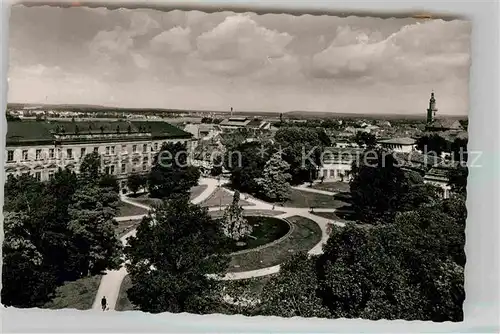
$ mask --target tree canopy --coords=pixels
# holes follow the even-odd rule
[[[127,293],[131,302],[143,311],[155,313],[162,312],[181,312],[204,313],[212,311],[215,303],[220,302],[221,292],[220,281],[207,276],[207,274],[221,275],[225,273],[228,263],[226,255],[227,239],[222,232],[220,224],[217,220],[212,220],[206,209],[190,203],[186,197],[164,201],[159,205],[154,207],[147,217],[143,219],[138,228],[136,236],[129,238],[129,244],[126,248],[126,257],[130,262],[127,266],[133,285]]]

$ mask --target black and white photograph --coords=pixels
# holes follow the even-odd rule
[[[481,153],[468,150],[469,83],[472,23],[463,17],[420,15],[403,17],[340,15],[326,15],[149,8],[75,2],[49,5],[17,4],[10,8],[7,125],[5,156],[1,303],[6,307],[90,311],[106,317],[114,313],[177,313],[310,318],[463,322],[468,170],[481,167]]]

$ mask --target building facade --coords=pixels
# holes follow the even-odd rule
[[[8,123],[8,129],[6,145],[5,168],[6,175],[18,176],[24,174],[29,174],[41,181],[49,180],[59,168],[69,168],[78,173],[81,162],[87,153],[96,152],[100,154],[103,172],[114,175],[119,179],[122,187],[127,176],[132,173],[144,173],[150,170],[154,155],[159,152],[163,144],[168,142],[188,144],[186,148],[190,149],[192,135],[164,122],[53,122],[15,121]]]
[[[322,161],[322,165],[319,170],[319,177],[326,181],[337,181],[348,182],[351,178],[352,163],[359,160],[363,152],[363,148],[341,147],[329,147],[324,150]]]

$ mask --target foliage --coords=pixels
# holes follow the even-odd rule
[[[187,194],[192,187],[198,184],[200,173],[199,169],[188,164],[187,157],[188,157],[186,145],[179,143],[165,143],[158,154],[154,158],[152,167],[148,177],[148,186],[151,197],[164,199],[169,198],[177,194]]]
[[[468,167],[460,164],[455,169],[451,169],[449,173],[449,185],[451,186],[451,190],[456,193],[464,195],[466,194],[467,188]]]
[[[127,181],[127,186],[131,192],[132,191],[135,195],[141,188],[145,188],[147,185],[147,177],[144,176],[140,174],[135,173],[128,176]]]
[[[180,312],[203,313],[209,312],[219,302],[221,289],[220,281],[207,276],[207,274],[223,275],[227,267],[226,246],[226,239],[218,222],[211,219],[206,210],[196,205],[191,204],[186,197],[165,201],[154,208],[138,227],[136,236],[129,238],[129,244],[126,248],[127,268],[131,278],[133,286],[127,293],[131,302],[143,311],[155,313],[162,312]]]
[[[225,209],[221,222],[222,222],[222,229],[224,234],[229,238],[237,241],[241,239],[246,237],[252,233],[252,226],[248,222],[243,216],[243,208],[239,204],[240,194],[237,190],[234,195],[232,204]]]
[[[57,287],[67,281],[73,281],[89,274],[89,266],[94,267],[90,272],[96,272],[103,269],[116,268],[119,258],[119,242],[114,233],[113,227],[118,197],[114,189],[117,181],[104,183],[99,171],[99,165],[94,162],[100,159],[92,156],[83,160],[83,173],[78,176],[70,170],[59,169],[51,180],[41,182],[30,176],[9,177],[5,185],[5,196],[4,215],[8,218],[5,233],[2,297],[3,304],[24,307],[43,306]],[[20,247],[14,248],[8,245],[11,239]],[[90,181],[84,177],[93,177]]]
[[[352,169],[353,178],[350,183],[352,207],[358,220],[369,224],[392,223],[397,212],[412,210],[420,206],[434,203],[438,198],[438,193],[435,187],[423,183],[423,179],[417,173],[404,171],[399,167],[392,153],[382,150],[370,150],[365,152],[359,161],[362,162],[359,166],[354,161]]]
[[[315,264],[313,259],[309,259],[305,253],[298,253],[281,266],[279,274],[273,278],[265,285],[261,295],[261,303],[259,306],[259,314],[263,315],[285,317],[330,317],[330,313],[328,309],[323,306],[321,299],[318,295],[319,282],[315,272]]]
[[[451,150],[452,156],[455,161],[466,162],[468,159],[467,149],[468,139],[466,138],[455,138],[455,139],[451,144]]]
[[[226,167],[231,173],[231,180],[232,186],[241,191],[256,194],[258,193],[259,186],[256,181],[263,173],[264,166],[269,156],[270,147],[257,142],[241,143],[233,150],[227,151],[225,161]]]
[[[354,137],[354,141],[361,147],[366,147],[370,148],[374,147],[377,143],[377,141],[375,135],[362,131],[358,131]]]
[[[330,145],[327,135],[323,136],[325,130],[306,127],[297,127],[283,127],[278,130],[275,135],[275,142],[283,149],[284,155],[284,160],[290,164],[290,172],[292,176],[291,183],[297,184],[313,180],[316,176],[317,170],[321,165],[321,156],[325,146]]]
[[[210,174],[215,177],[220,176],[223,172],[222,162],[222,158],[220,155],[216,155],[213,162],[213,166],[211,169]]]
[[[263,176],[255,180],[258,186],[260,187],[259,192],[261,197],[273,202],[284,202],[289,198],[290,192],[290,186],[289,181],[292,177],[288,172],[290,165],[282,159],[281,154],[278,152],[271,156],[264,166]]]
[[[436,154],[438,157],[443,152],[448,152],[449,143],[447,140],[438,134],[427,134],[417,139],[416,144],[417,148],[425,154]]]

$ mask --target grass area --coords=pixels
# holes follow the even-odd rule
[[[120,203],[119,208],[118,206],[119,211],[117,216],[120,217],[132,216],[144,214],[147,214],[148,212],[146,209],[138,207],[128,203],[120,201]]]
[[[116,234],[117,232],[118,237],[122,237],[123,236],[127,233],[134,229],[140,224],[141,220],[129,220],[125,221],[121,221],[117,223],[119,224],[115,227]]]
[[[308,208],[312,207],[319,208],[337,208],[349,205],[345,202],[340,200],[333,196],[322,194],[304,191],[296,189],[291,189],[290,198],[285,204],[285,206],[294,207]]]
[[[126,275],[123,280],[121,285],[120,288],[119,294],[116,302],[115,309],[117,311],[123,311],[136,310],[135,306],[132,304],[128,298],[127,294],[127,290],[132,287],[132,283],[129,275]]]
[[[282,211],[270,210],[263,210],[265,209],[259,210],[255,209],[251,209],[249,210],[243,210],[243,215],[246,216],[276,216],[284,213],[286,213]],[[218,218],[223,216],[224,210],[218,210],[216,211],[209,211],[209,215],[214,218]]]
[[[325,218],[335,221],[342,222],[342,223],[353,222],[353,221],[341,217],[334,212],[314,212],[314,216],[315,215]]]
[[[241,272],[269,267],[280,264],[287,260],[292,254],[304,251],[308,251],[321,241],[322,232],[319,226],[313,221],[304,217],[298,216],[294,216],[286,219],[295,226],[289,237],[274,245],[246,253],[232,256],[231,262],[228,271],[231,272]]]
[[[349,192],[350,188],[349,183],[345,182],[325,182],[321,183],[314,183],[312,187],[314,189],[315,189],[334,192]]]
[[[71,282],[67,282],[63,285],[57,288],[53,299],[45,304],[42,308],[55,309],[63,309],[68,308],[72,309],[85,310],[91,309],[99,286],[101,281],[101,275],[97,275],[95,276],[87,277]]]
[[[211,195],[211,196],[201,203],[200,202],[201,206],[206,207],[210,207],[225,206],[231,204],[234,196],[227,191],[222,188],[217,188]],[[242,206],[248,206],[253,205],[253,204],[244,200],[242,195],[240,199],[239,204]]]
[[[235,241],[230,243],[230,252],[235,252],[259,247],[279,239],[287,234],[290,229],[289,224],[284,220],[271,217],[248,216],[250,217],[245,217],[253,229],[251,236],[241,240],[246,245],[238,246]]]
[[[145,205],[152,206],[156,203],[160,203],[161,199],[149,197],[149,193],[144,193],[134,196],[133,195],[129,196],[129,200]],[[197,197],[204,191],[207,189],[207,185],[198,185],[193,187],[192,187],[190,191],[190,199],[192,200]]]

